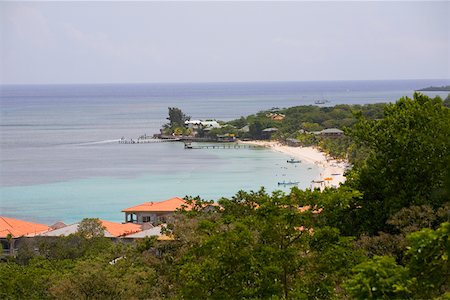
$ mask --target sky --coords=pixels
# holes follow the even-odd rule
[[[450,1],[380,2],[255,2],[106,2],[34,2],[4,2],[0,3],[0,84],[119,83],[291,81],[413,79],[450,79]]]

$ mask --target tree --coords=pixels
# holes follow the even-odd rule
[[[82,220],[78,226],[78,234],[83,237],[87,239],[102,237],[104,237],[104,233],[105,229],[101,222],[98,218],[86,218]]]
[[[184,114],[181,110],[181,109],[174,107],[169,107],[168,110],[168,116],[167,120],[169,120],[169,122],[168,126],[171,128],[182,127],[183,129],[185,125],[185,121],[191,120],[190,119],[190,117]]]
[[[358,265],[353,269],[354,275],[351,279],[346,282],[345,287],[352,297],[356,299],[398,299],[406,298],[411,294],[403,288],[403,285],[407,276],[407,271],[404,267],[397,265],[394,258],[385,256],[376,256],[371,260],[369,260]]]
[[[441,99],[433,99],[415,92],[413,99],[403,98],[394,104],[387,105],[385,109],[384,118],[380,120],[368,120],[360,115],[358,122],[350,133],[356,141],[370,149],[370,154],[364,165],[353,172],[353,176],[349,176],[349,184],[364,193],[362,205],[359,216],[363,229],[372,233],[386,228],[385,223],[388,217],[404,207],[427,204],[435,208],[439,206],[449,198],[441,191],[446,189],[444,183],[450,172],[450,109],[443,107]]]
[[[446,292],[450,292],[450,223],[444,222],[437,230],[433,230],[426,228],[408,235],[407,238],[410,246],[406,252],[408,270],[413,283],[413,292],[420,298],[427,298],[437,296]]]
[[[250,136],[254,139],[261,139],[262,137],[262,129],[263,131],[262,125],[260,121],[256,121],[251,124],[250,124],[249,128],[249,132]]]
[[[417,298],[418,299],[429,299],[441,296],[448,295],[450,291],[450,262],[449,258],[450,250],[450,223],[444,221],[437,230],[434,230],[426,228],[414,233],[407,235],[408,247],[404,254],[405,258],[404,262],[404,266],[397,263],[393,257],[385,256],[375,256],[371,259],[356,266],[353,270],[353,275],[345,284],[346,288],[353,297],[359,299]]]
[[[445,106],[449,108],[450,108],[450,92],[445,99],[443,103],[444,105]]]
[[[272,298],[333,298],[338,292],[339,286],[352,266],[361,260],[361,255],[353,246],[350,238],[341,237],[338,229],[328,227],[320,228],[315,226],[317,213],[303,208],[306,196],[292,193],[288,195],[278,192],[269,195],[263,189],[257,192],[239,192],[233,197],[229,199],[224,198],[219,201],[222,208],[207,214],[200,211],[189,211],[183,214],[183,219],[174,228],[174,234],[186,245],[181,258],[177,264],[181,267],[176,272],[181,296],[185,298],[218,298],[222,299],[253,298],[263,299]],[[313,195],[321,198],[321,193],[317,192]]]

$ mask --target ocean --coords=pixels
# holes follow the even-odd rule
[[[299,188],[308,188],[312,179],[316,178],[320,172],[314,164],[286,164],[288,156],[265,149],[220,150],[214,149],[184,150],[182,143],[164,143],[123,145],[114,141],[122,137],[135,138],[143,134],[152,135],[166,122],[168,107],[178,107],[195,119],[229,120],[274,107],[288,107],[298,105],[313,105],[316,100],[329,100],[329,105],[344,104],[363,104],[395,101],[403,96],[412,96],[414,90],[429,86],[450,85],[450,80],[399,80],[393,81],[274,82],[242,83],[136,84],[72,85],[1,85],[0,91],[0,215],[49,224],[59,221],[72,223],[87,217],[96,217],[112,221],[123,221],[122,209],[148,201],[159,201],[187,195],[217,200],[221,197],[230,197],[240,190],[257,190],[263,186],[270,192],[279,189],[289,192],[289,188],[277,186],[279,181],[300,181]],[[426,92],[429,96],[439,95],[445,99],[447,92]]]

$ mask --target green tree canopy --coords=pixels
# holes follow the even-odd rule
[[[349,180],[353,187],[363,192],[364,196],[361,212],[361,220],[364,224],[365,230],[375,232],[382,229],[389,216],[404,207],[427,204],[436,207],[449,200],[445,190],[449,188],[444,184],[448,179],[450,167],[450,110],[442,105],[440,98],[432,99],[424,95],[416,93],[413,99],[403,98],[396,103],[385,106],[384,118],[380,120],[369,120],[361,116],[351,133],[353,138],[370,149],[370,154],[364,166],[358,169],[355,176]]]
[[[185,124],[185,120],[186,121],[190,120],[190,117],[184,114],[181,109],[174,107],[169,107],[168,110],[168,116],[167,120],[169,120],[169,122],[168,126],[171,128],[181,127],[183,128]]]

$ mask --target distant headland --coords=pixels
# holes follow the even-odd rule
[[[432,86],[416,90],[419,91],[450,91],[450,85],[445,85],[447,86],[442,86],[438,87]]]

